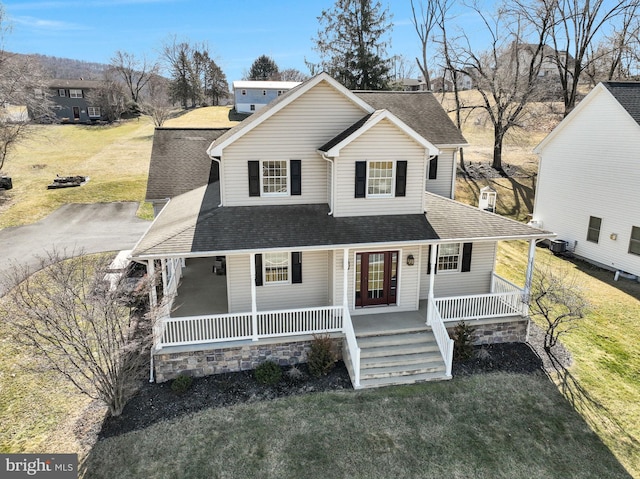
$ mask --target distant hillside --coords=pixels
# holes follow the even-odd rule
[[[63,79],[74,79],[97,80],[102,79],[104,71],[108,68],[107,64],[88,62],[77,60],[37,54],[21,55],[23,54],[15,54],[19,56],[26,56],[35,59],[42,67],[45,72],[50,78]]]

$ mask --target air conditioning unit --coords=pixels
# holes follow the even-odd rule
[[[550,251],[555,254],[561,254],[566,252],[567,246],[567,242],[563,240],[554,239],[556,240],[550,240],[549,247]]]

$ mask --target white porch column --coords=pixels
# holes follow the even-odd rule
[[[255,253],[250,253],[250,266],[251,288],[251,301],[252,323],[252,340],[257,342],[258,338],[258,330],[257,311],[256,288],[256,278],[255,257]]]
[[[163,292],[165,292],[166,293],[168,285],[167,274],[167,264],[166,259],[161,259],[161,272],[162,276]]]
[[[430,326],[431,320],[431,312],[434,305],[434,289],[435,277],[437,265],[437,259],[438,255],[439,245],[435,244],[431,246],[430,250],[429,263],[429,269],[430,273],[429,278],[429,287],[428,298],[427,313],[426,324]]]
[[[155,285],[155,280],[151,284],[150,293],[149,291],[150,304],[152,308],[156,307],[158,302],[157,293]],[[147,271],[148,277],[153,279],[155,276],[155,268],[154,261],[155,260],[151,259],[147,261]]]
[[[349,252],[348,248],[344,248],[343,259],[343,304],[345,308],[348,308],[348,279],[349,257]]]
[[[528,308],[530,297],[531,287],[533,278],[535,254],[536,240],[532,238],[529,242],[528,260],[525,280],[525,284],[523,298],[523,313],[528,316]]]

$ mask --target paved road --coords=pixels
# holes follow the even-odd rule
[[[39,222],[25,226],[0,229],[0,275],[15,262],[32,266],[38,265],[38,257],[53,249],[69,251],[82,249],[88,253],[126,249],[131,249],[151,223],[134,216],[139,204],[132,202],[121,202],[117,203],[83,204],[69,204],[63,206]],[[0,286],[0,296],[4,293]]]

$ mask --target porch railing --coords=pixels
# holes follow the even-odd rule
[[[474,320],[507,316],[526,315],[525,305],[522,301],[523,290],[495,274],[492,280],[492,293],[484,294],[438,298],[434,300],[442,320],[446,322],[465,320]]]
[[[301,335],[318,333],[341,332],[343,328],[343,306],[326,306],[320,307],[262,312],[257,313],[257,320],[254,324],[252,312],[174,318],[168,317],[160,319],[158,323],[156,348],[181,345],[188,345],[237,340],[247,340],[281,336]]]
[[[452,373],[452,365],[454,341],[449,336],[437,306],[436,300],[432,296],[429,298],[428,305],[429,311],[427,316],[429,320],[427,325],[431,326],[437,344],[445,364],[446,374],[447,377],[451,377]]]

